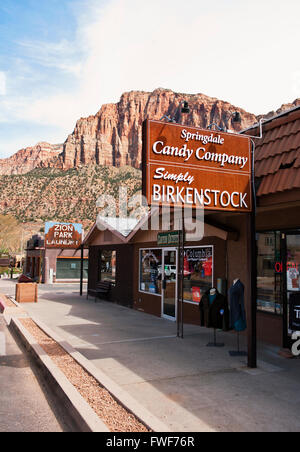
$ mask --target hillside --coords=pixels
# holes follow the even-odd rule
[[[141,189],[141,172],[130,167],[117,168],[91,165],[65,171],[52,168],[36,169],[24,175],[0,176],[0,214],[12,215],[22,222],[30,223],[35,221],[38,229],[46,221],[50,220],[79,222],[84,224],[85,229],[89,228],[96,219],[97,211],[96,202],[99,196],[108,193],[117,198],[120,185],[126,185],[129,197]]]

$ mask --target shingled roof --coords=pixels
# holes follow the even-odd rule
[[[258,188],[257,197],[295,189],[300,189],[300,107],[296,107],[267,121],[263,126],[263,140],[255,140],[256,144],[255,159],[255,175]],[[245,131],[246,134],[258,133],[258,128]]]

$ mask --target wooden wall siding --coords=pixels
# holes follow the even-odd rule
[[[133,283],[133,274],[132,270],[133,266],[133,249],[131,245],[121,245],[117,246],[109,245],[103,245],[101,246],[91,246],[89,249],[89,266],[88,289],[95,289],[100,277],[100,256],[101,250],[109,250],[116,251],[116,286],[113,287],[108,298],[110,302],[114,302],[126,306],[133,306],[133,295],[132,291]]]

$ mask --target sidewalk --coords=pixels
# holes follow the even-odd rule
[[[28,360],[18,346],[8,330],[2,315],[0,315],[0,389],[0,432],[62,432],[65,428],[60,425],[52,411],[42,389],[39,384],[37,379],[31,368]]]
[[[94,303],[93,299],[88,300],[78,295],[78,286],[73,285],[65,286],[39,286],[39,304],[22,305],[30,315],[36,316],[49,326],[145,407],[175,432],[228,431],[240,432],[255,431],[300,431],[300,359],[290,360],[278,356],[278,348],[259,344],[258,369],[249,370],[246,366],[246,358],[231,358],[227,352],[236,348],[236,339],[233,333],[218,333],[218,341],[225,342],[225,347],[216,349],[205,347],[213,338],[210,330],[189,325],[185,326],[185,336],[184,340],[176,338],[176,327],[174,323],[106,302]],[[13,287],[1,280],[0,289],[3,293],[13,293]]]

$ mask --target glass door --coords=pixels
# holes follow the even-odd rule
[[[300,308],[300,234],[286,234],[286,278],[287,300],[287,310],[288,332],[290,337],[294,331],[300,331],[300,314],[299,316]]]
[[[163,267],[162,276],[162,317],[167,318],[171,320],[176,321],[177,313],[177,249],[163,249],[163,256],[162,269]]]

